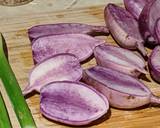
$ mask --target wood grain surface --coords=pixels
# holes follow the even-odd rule
[[[36,10],[36,12],[33,8],[33,12],[22,12],[24,13],[18,11],[18,9],[10,8],[17,11],[14,11],[20,13],[14,14],[5,8],[2,7],[6,14],[0,15],[0,30],[4,35],[7,42],[7,46],[9,51],[9,60],[12,67],[15,73],[22,90],[27,85],[28,79],[28,75],[30,71],[34,65],[33,64],[31,48],[27,33],[27,29],[34,25],[50,23],[69,22],[75,22],[91,24],[96,25],[104,25],[103,10],[106,4],[105,0],[100,5],[96,5],[90,6],[88,5],[75,8],[74,7],[64,10],[53,11],[48,9]],[[160,128],[160,107],[155,107],[147,106],[141,109],[129,111],[120,110],[112,108],[110,109],[110,113],[106,115],[100,120],[96,121],[93,126],[79,127],[82,128],[144,128]],[[26,99],[32,113],[38,127],[39,128],[65,128],[69,127],[55,122],[47,119],[42,116],[39,110],[39,94],[35,94]],[[9,114],[12,120],[13,128],[20,128],[20,127],[17,121],[11,105],[5,92],[3,86],[0,86],[0,90],[1,90],[5,100]],[[155,95],[160,96],[160,85],[154,82],[148,74],[146,77],[141,79],[152,91]],[[93,59],[82,66],[85,68],[89,67],[95,64],[95,60]],[[114,40],[110,37],[105,37],[107,42],[115,44]],[[117,4],[121,2],[117,0]],[[29,4],[33,4],[32,2]]]
[[[33,0],[0,0],[0,5],[9,6],[17,6],[26,4],[32,1]]]

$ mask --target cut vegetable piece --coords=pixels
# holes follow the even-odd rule
[[[159,42],[160,42],[160,19],[159,17],[156,23],[155,28],[156,36]]]
[[[8,114],[5,104],[2,97],[1,92],[0,94],[0,114],[1,112],[0,121],[0,128],[12,128]]]
[[[124,3],[125,7],[127,10],[128,11],[135,17],[133,18],[139,19],[140,14],[142,11],[145,5],[146,4],[152,0],[124,0]]]
[[[23,94],[25,95],[35,90],[35,91],[39,92],[42,87],[51,82],[56,81],[70,80],[71,81],[78,81],[81,79],[82,75],[82,69],[80,65],[79,60],[73,55],[68,53],[64,54],[66,53],[62,54],[58,54],[48,59],[43,62],[40,63],[33,68],[29,76],[29,85],[24,89]]]
[[[94,49],[94,55],[96,59],[97,64],[101,66],[113,69],[127,74],[133,76],[137,77],[142,73],[146,74],[147,73],[145,69],[145,62],[143,58],[141,57],[140,57],[134,53],[132,51],[115,46],[103,44],[102,44],[98,46]]]
[[[148,43],[154,46],[158,44],[159,44],[159,43],[156,37],[155,28],[156,22],[159,17],[160,17],[160,13],[157,12],[160,12],[160,1],[158,0],[152,0],[147,4],[146,5],[142,11],[142,12],[139,19],[139,25],[140,31],[142,35],[147,42]]]
[[[93,54],[93,50],[96,46],[105,42],[106,41],[104,41],[97,39],[94,38],[87,35],[81,34],[65,34],[63,35],[59,35],[47,36],[41,37],[36,40],[35,41],[32,46],[33,56],[35,63],[37,63],[41,62],[46,59],[56,54],[63,53],[70,53],[75,55],[80,61],[84,61],[85,60]]]
[[[146,51],[143,45],[144,41],[141,36],[140,31],[139,33],[138,23],[130,13],[123,8],[121,7],[119,7],[113,4],[108,4],[106,7],[104,12],[106,24],[115,40],[117,41],[120,46],[129,49],[133,49],[133,50],[137,49],[145,56],[147,55]]]
[[[52,120],[71,125],[86,125],[106,114],[109,108],[108,100],[101,94],[93,88],[85,84],[78,82],[63,81],[61,82],[54,82],[47,85],[42,88],[40,94],[40,109],[43,115]]]
[[[4,42],[2,41],[5,41],[1,33],[0,36],[0,76],[3,83],[4,87],[11,102],[14,110],[19,122],[21,127],[24,128],[36,128],[36,126],[31,113],[23,96],[20,88],[13,71],[12,70],[10,65],[9,64],[3,49],[3,46]]]
[[[149,58],[148,62],[150,69],[150,71],[152,78],[156,81],[160,83],[160,46],[156,46],[153,50]]]
[[[159,104],[160,104],[160,98],[153,95],[147,87],[141,82],[137,79],[135,78],[120,72],[111,69],[98,66],[91,68],[84,71],[83,78],[83,79],[86,83],[91,85],[96,89],[102,93],[108,98],[110,105],[116,108],[127,109],[131,109],[139,107],[150,103]]]
[[[75,33],[79,34],[81,33],[82,34],[86,34],[95,36],[98,35],[109,35],[109,32],[107,28],[105,27],[107,26],[96,26],[84,24],[76,23],[57,23],[59,24],[54,24],[38,25],[33,27],[28,30],[29,37],[32,43],[33,40],[38,38],[42,36],[53,35],[70,34],[77,34]]]

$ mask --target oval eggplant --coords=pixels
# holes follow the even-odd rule
[[[159,43],[156,37],[155,28],[156,22],[159,17],[160,17],[160,13],[157,12],[160,12],[160,1],[158,0],[152,0],[147,4],[146,5],[142,11],[140,15],[139,22],[139,28],[142,35],[144,39],[145,39],[147,43],[153,46],[158,45],[156,44],[160,44]]]
[[[146,56],[147,54],[145,49],[143,45],[144,41],[142,37],[141,36],[140,31],[139,33],[138,23],[134,18],[128,11],[121,7],[117,6],[113,4],[108,4],[106,7],[104,12],[106,24],[109,29],[109,30],[114,38],[120,46],[129,49],[133,49],[133,50],[137,49],[141,52],[143,56]]]
[[[29,85],[23,90],[23,94],[25,95],[35,90],[35,91],[39,92],[42,87],[47,84],[54,81],[61,81],[65,80],[78,81],[81,79],[82,75],[82,69],[80,65],[79,61],[74,55],[66,53],[67,54],[58,54],[40,63],[33,68],[29,76]]]
[[[86,83],[91,85],[96,89],[106,96],[108,98],[110,105],[116,108],[125,109],[132,109],[151,103],[156,104],[160,104],[160,98],[153,95],[147,87],[141,82],[139,80],[135,78],[120,72],[111,69],[98,66],[87,69],[86,69],[83,74],[83,79]]]
[[[115,46],[103,44],[99,45],[94,49],[94,55],[96,59],[97,64],[101,66],[113,69],[127,74],[133,76],[137,77],[142,73],[146,74],[147,73],[145,69],[145,62],[143,58],[141,57],[140,57],[134,53],[132,51]]]
[[[80,61],[84,61],[85,60],[93,54],[93,50],[96,46],[105,42],[106,41],[104,41],[97,39],[94,38],[87,35],[81,34],[66,34],[62,35],[54,35],[41,37],[36,40],[35,41],[32,46],[33,56],[35,63],[38,63],[42,61],[47,58],[56,54],[63,53],[70,53],[75,55]]]
[[[39,25],[33,27],[29,29],[28,30],[28,34],[31,41],[31,43],[35,41],[32,41],[42,36],[53,35],[70,34],[77,34],[75,33],[79,34],[81,33],[82,34],[86,34],[94,36],[99,35],[109,35],[109,32],[107,28],[105,27],[107,26],[95,26],[86,24],[74,23],[59,23],[55,24],[51,24]]]
[[[134,17],[135,18],[138,20],[141,13],[145,5],[146,4],[152,0],[124,0],[124,4],[126,9],[128,10],[126,11],[129,11]]]
[[[156,46],[153,50],[149,58],[148,63],[150,70],[151,75],[154,80],[160,83],[160,60],[159,62],[160,58],[160,46]]]
[[[53,82],[43,87],[40,92],[40,109],[42,114],[46,117],[52,120],[66,124],[73,125],[86,125],[106,114],[109,108],[109,104],[107,98],[106,98],[101,94],[93,88],[85,84],[78,82],[63,81],[61,82]]]

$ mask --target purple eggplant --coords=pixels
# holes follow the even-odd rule
[[[83,79],[87,84],[92,85],[92,86],[103,94],[108,98],[110,105],[116,108],[127,109],[133,109],[150,103],[153,104],[160,104],[160,98],[153,95],[149,89],[141,82],[137,79],[133,77],[117,71],[112,69],[97,66],[95,67],[94,67],[84,70],[83,75]]]
[[[113,69],[127,74],[133,76],[137,77],[142,73],[146,74],[147,73],[145,69],[145,62],[143,58],[139,56],[132,52],[132,51],[115,46],[103,44],[102,44],[98,46],[94,49],[94,55],[96,59],[97,64],[101,66]]]
[[[141,36],[140,31],[139,33],[138,23],[135,19],[128,11],[121,7],[117,6],[113,4],[108,4],[106,7],[104,12],[106,24],[110,31],[112,35],[117,42],[121,47],[129,49],[133,49],[133,50],[137,49],[141,52],[143,56],[146,56],[147,54],[143,44],[144,44],[144,41],[142,37]]]
[[[78,126],[82,125],[86,125],[106,114],[109,108],[109,104],[107,98],[90,86],[87,85],[79,82],[63,81],[59,82],[53,82],[43,87],[40,92],[40,109],[42,114],[46,117],[52,120],[66,124]]]
[[[33,27],[28,30],[28,34],[31,41],[33,44],[33,40],[38,38],[42,36],[53,35],[70,34],[86,34],[94,36],[99,35],[109,35],[109,32],[107,28],[105,27],[107,26],[96,26],[84,24],[76,23],[59,23],[55,24],[51,24],[39,25]]]
[[[138,20],[141,12],[142,12],[143,9],[145,5],[146,4],[152,0],[124,0],[124,4],[126,9],[128,10],[126,11],[129,11],[134,17],[135,18]]]
[[[160,83],[160,46],[156,46],[153,50],[149,58],[148,63],[150,70],[151,75],[154,80]]]
[[[146,5],[142,11],[139,18],[139,28],[141,33],[143,37],[146,41],[149,44],[153,46],[158,45],[156,44],[160,44],[159,43],[156,37],[155,27],[157,19],[160,17],[160,1],[158,0],[152,0],[147,4]]]
[[[159,43],[160,41],[160,18],[158,18],[156,22],[155,28],[156,36]]]
[[[32,46],[33,56],[35,63],[37,63],[41,62],[46,59],[56,54],[63,53],[70,53],[75,55],[80,61],[84,61],[85,60],[93,54],[93,50],[96,46],[105,42],[106,41],[104,41],[97,39],[94,38],[87,35],[81,34],[66,34],[62,35],[54,35],[41,37],[34,41],[33,45]]]
[[[54,81],[60,81],[67,80],[74,81],[78,81],[81,79],[82,75],[82,69],[80,65],[79,61],[75,56],[71,54],[66,53],[64,54],[58,54],[36,65],[32,70],[29,76],[29,82],[28,86],[24,89],[23,94],[25,95],[35,90],[35,91],[39,92],[42,87],[47,84]]]

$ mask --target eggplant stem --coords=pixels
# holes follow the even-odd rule
[[[153,95],[152,94],[150,101],[151,99],[151,104],[153,104],[160,105],[160,97]]]
[[[137,48],[141,53],[144,57],[147,57],[147,52],[144,47],[143,42],[139,43],[137,43]]]
[[[33,87],[31,86],[26,86],[26,87],[22,92],[23,95],[25,96],[34,90],[34,87],[33,89],[34,85]]]
[[[149,74],[145,69],[139,68],[135,70],[146,75],[150,75]]]

